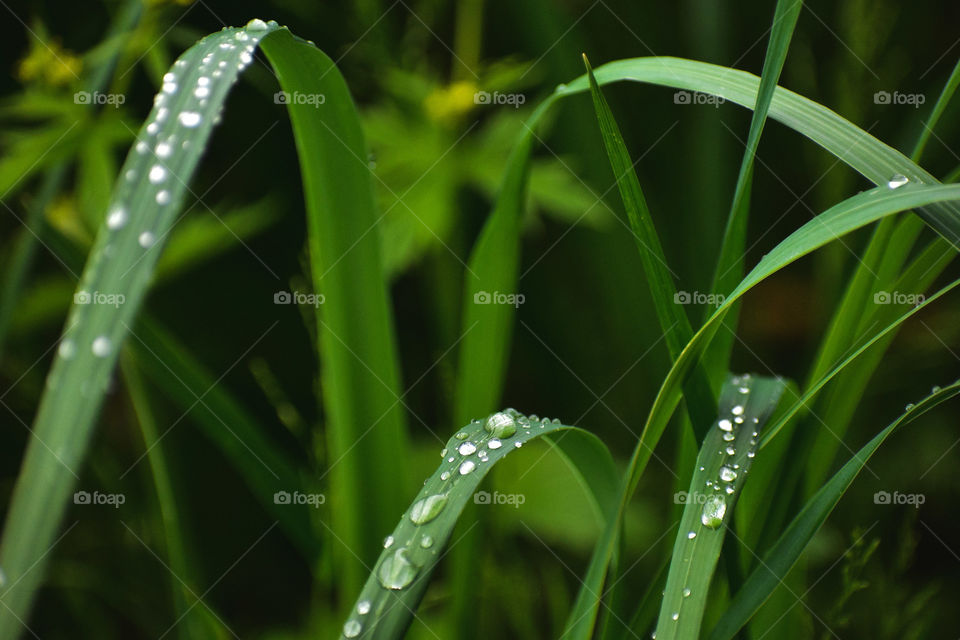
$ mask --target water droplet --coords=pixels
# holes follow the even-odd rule
[[[462,455],[467,456],[471,455],[476,452],[476,447],[473,443],[468,441],[461,444],[458,448],[458,452]]]
[[[191,128],[198,126],[201,121],[201,116],[199,113],[191,111],[185,111],[179,114],[178,119],[181,124],[186,127]]]
[[[161,142],[156,145],[155,149],[155,153],[158,157],[163,158],[168,158],[171,154],[172,150],[172,146],[166,142]]]
[[[415,524],[423,524],[432,520],[439,515],[445,506],[448,499],[446,495],[439,494],[435,494],[419,500],[412,506],[410,513],[410,520]]]
[[[344,637],[349,638],[356,638],[361,633],[362,629],[361,623],[356,620],[350,620],[345,623],[343,629],[343,633]]]
[[[384,540],[383,545],[385,549],[389,548],[393,545],[395,540],[393,536],[389,534]]]
[[[731,432],[727,432],[723,434],[723,440],[729,442],[735,440],[736,436]]]
[[[199,99],[203,99],[208,97],[210,93],[209,87],[203,86],[197,86],[194,91],[194,96]]]
[[[731,446],[727,446],[725,450],[726,454],[730,456],[736,455],[736,450]]]
[[[75,351],[75,346],[72,340],[68,339],[64,339],[60,344],[58,350],[59,356],[65,359],[70,359],[74,355]]]
[[[423,548],[428,548],[432,547],[434,542],[432,536],[428,535],[423,535],[421,539],[420,546]]]
[[[467,435],[465,432],[458,432],[455,436],[456,439],[462,440],[466,439]]]
[[[724,497],[720,495],[711,495],[705,500],[701,515],[701,521],[703,525],[714,530],[722,524],[726,511],[726,502]]]
[[[744,407],[741,405],[737,405],[732,408],[731,412],[736,416],[742,415],[744,411]]]
[[[487,443],[487,447],[492,450],[501,449],[502,443],[498,438],[493,438]]]
[[[450,477],[450,472],[446,471],[442,472],[440,477],[442,481],[447,481]]]
[[[718,423],[719,428],[724,431],[731,432],[733,427],[731,421],[726,419],[721,419]]]
[[[518,441],[514,443],[515,448],[521,448],[523,443],[519,441]]]
[[[931,389],[931,394],[935,394],[941,391],[941,387],[939,386],[933,386]]]
[[[687,588],[684,588],[682,592],[683,597],[688,597],[692,594],[691,589]]]
[[[409,585],[417,575],[419,568],[408,559],[406,554],[407,550],[404,546],[396,550],[393,554],[385,558],[378,569],[378,578],[382,586],[387,589],[396,590],[402,589]]]
[[[153,233],[149,231],[145,231],[140,234],[138,238],[138,242],[142,248],[148,248],[152,246],[155,242],[155,237]]]
[[[155,199],[157,203],[161,205],[167,205],[170,201],[170,192],[167,190],[161,190],[157,192]]]
[[[688,539],[694,539],[696,536],[697,535],[695,531],[689,531],[687,535]]]
[[[913,410],[915,406],[913,403],[910,403],[905,406],[905,411],[909,412],[909,411]]]
[[[475,468],[475,464],[472,460],[468,460],[460,465],[459,470],[460,475],[466,475],[472,472]]]
[[[261,19],[257,18],[249,21],[246,26],[247,29],[253,31],[262,31],[268,29],[268,25]]]
[[[126,210],[121,207],[114,207],[109,214],[107,218],[107,225],[110,230],[115,230],[123,227],[127,220],[127,215]]]
[[[92,342],[92,352],[95,357],[105,357],[109,355],[111,351],[111,344],[110,339],[105,336],[99,336]]]
[[[721,479],[725,482],[730,482],[734,481],[737,477],[737,473],[728,467],[722,466],[719,473]]]
[[[358,603],[356,610],[359,615],[364,615],[368,614],[371,608],[371,603],[367,600],[363,600]]]
[[[163,167],[158,164],[153,166],[150,170],[149,175],[149,179],[152,184],[157,184],[165,180],[167,172]]]
[[[679,614],[678,612],[674,612],[671,616],[671,618],[673,621],[677,621],[679,618]]]
[[[749,458],[753,458],[755,457],[755,453],[754,451],[750,451],[747,453],[747,457]]]
[[[484,425],[484,429],[493,436],[497,438],[510,438],[516,431],[516,422],[512,416],[504,412],[497,412],[488,418]]]
[[[749,393],[749,388],[747,387],[739,387],[738,391],[742,394],[746,394]]]
[[[149,148],[147,144],[143,141],[139,141],[135,146],[137,153],[142,154],[146,153]]]
[[[905,176],[898,173],[891,177],[887,183],[888,189],[896,189],[908,183],[909,179]]]

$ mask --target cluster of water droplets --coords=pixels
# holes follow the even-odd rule
[[[407,528],[402,525],[383,541],[384,550],[392,550],[381,562],[376,571],[377,580],[382,588],[389,591],[398,591],[407,588],[417,577],[422,567],[416,557],[426,551],[434,554],[438,553],[433,536],[419,528],[431,522],[444,511],[449,501],[449,492],[456,483],[490,463],[495,452],[502,455],[512,441],[514,449],[522,446],[522,439],[517,437],[519,433],[541,429],[560,424],[559,420],[542,419],[535,415],[527,416],[513,409],[506,409],[491,415],[484,420],[474,420],[468,428],[457,432],[440,454],[444,461],[439,478],[441,484],[415,502],[404,517],[417,528],[405,541],[398,540],[399,532]],[[358,637],[363,628],[362,617],[371,611],[371,602],[363,599],[358,606],[355,614],[344,626],[343,635],[348,638]]]
[[[152,199],[158,205],[165,207],[173,202],[174,185],[188,178],[176,176],[169,164],[177,149],[187,149],[193,142],[192,132],[202,124],[216,80],[229,71],[233,83],[238,73],[251,63],[253,52],[259,41],[276,23],[257,19],[250,22],[245,29],[234,29],[231,37],[221,33],[216,36],[223,39],[216,51],[205,54],[198,64],[188,64],[189,53],[175,62],[172,70],[163,76],[160,90],[154,100],[154,109],[129,158],[117,198],[108,210],[105,221],[106,237],[100,238],[77,294],[82,299],[94,291],[110,290],[98,281],[100,259],[114,254],[114,244],[134,217],[129,204],[137,184],[145,174],[147,183],[154,188]],[[170,217],[162,211],[146,220],[146,227],[132,232],[138,246],[144,251],[156,246],[158,231]],[[114,340],[108,335],[100,334],[89,338],[89,352],[97,358],[106,358],[115,352]],[[58,354],[62,360],[71,360],[78,352],[77,340],[68,333],[58,345]],[[76,307],[74,326],[78,325],[89,311],[89,307]],[[179,98],[186,90],[191,94],[185,99]],[[133,256],[134,266],[139,262],[138,256]],[[55,386],[55,380],[51,377],[47,383]],[[173,109],[178,111],[174,118]]]

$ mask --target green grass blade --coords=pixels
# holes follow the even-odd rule
[[[691,325],[682,305],[678,304],[678,294],[672,279],[672,275],[649,209],[619,127],[607,102],[595,79],[589,61],[584,53],[583,57],[590,83],[590,91],[603,140],[643,266],[653,303],[672,362],[676,359],[693,334]],[[687,404],[698,438],[702,438],[714,412],[715,401],[705,373],[698,367],[685,389]]]
[[[914,161],[919,162],[925,148],[936,126],[960,83],[960,59],[958,59],[950,76],[936,102],[929,118],[925,123],[911,155]]]
[[[287,104],[299,155],[307,212],[311,268],[315,290],[326,295],[326,303],[318,308],[318,333],[323,367],[326,422],[329,446],[331,492],[340,498],[330,507],[334,515],[334,534],[350,549],[358,550],[362,563],[350,554],[339,554],[344,587],[350,592],[362,584],[363,563],[369,564],[376,557],[368,554],[392,524],[392,515],[403,506],[408,477],[404,404],[401,399],[392,317],[377,233],[371,233],[378,219],[367,152],[356,110],[345,82],[332,61],[314,46],[293,37],[288,31],[279,31],[263,41],[262,49],[275,68],[284,92],[325,95],[324,108],[289,100]]]
[[[710,635],[710,640],[730,640],[744,626],[772,592],[777,588],[872,455],[896,428],[916,419],[937,405],[960,393],[960,381],[933,393],[912,407],[884,429],[855,454],[803,508],[750,576]]]
[[[213,34],[187,50],[176,64],[148,121],[125,163],[113,197],[107,223],[101,228],[79,286],[79,290],[124,295],[126,303],[115,308],[107,305],[74,305],[68,317],[64,335],[41,401],[5,525],[0,560],[14,587],[8,588],[3,597],[5,606],[0,611],[0,637],[16,636],[42,578],[45,560],[93,431],[93,426],[117,358],[118,351],[145,293],[162,244],[181,207],[186,188],[214,126],[216,116],[238,74],[250,60],[252,48],[271,28],[258,30],[230,29]],[[189,137],[187,149],[181,145]]]
[[[913,182],[932,184],[938,183],[935,177],[898,151],[885,144],[824,106],[781,87],[776,87],[768,116],[801,133],[876,184],[886,184],[894,175],[901,174]],[[668,57],[626,59],[609,63],[594,71],[599,84],[629,80],[717,95],[747,108],[753,108],[759,87],[759,78],[747,72],[701,62]],[[954,203],[936,203],[917,213],[956,248],[960,241],[960,207]],[[589,90],[587,76],[582,76],[557,89],[556,96],[565,96]]]
[[[474,420],[450,439],[442,452],[443,462],[426,483],[389,537],[385,540],[379,560],[372,566],[369,577],[343,628],[345,637],[384,640],[400,638],[408,627],[462,510],[475,495],[480,482],[496,462],[525,443],[541,436],[549,436],[574,465],[601,511],[616,504],[617,473],[612,458],[604,445],[589,432],[548,420],[532,421],[512,410],[492,414],[486,421]]]
[[[757,444],[757,434],[778,403],[784,386],[780,378],[730,377],[721,392],[717,422],[708,431],[699,454],[673,550],[673,554],[656,630],[656,637],[668,640],[698,637],[708,599],[710,583],[721,552],[726,530],[739,494],[750,468]]]
[[[955,201],[960,195],[960,188],[954,185],[929,186],[909,185],[897,189],[877,188],[852,197],[834,206],[790,235],[763,258],[697,332],[671,368],[660,388],[629,463],[622,489],[616,522],[622,521],[626,506],[649,460],[681,398],[680,388],[691,368],[715,334],[729,306],[766,278],[805,255],[841,236],[891,214],[929,204]],[[593,553],[587,573],[583,580],[586,585],[572,610],[566,632],[571,639],[588,639],[592,633],[598,603],[589,601],[583,593],[600,593],[618,537],[617,524],[608,524]]]
[[[744,260],[749,213],[750,193],[755,159],[760,139],[785,61],[796,23],[803,6],[802,0],[778,0],[776,8],[745,148],[725,229],[711,289],[713,293],[724,294],[733,289],[744,273]],[[739,308],[735,306],[724,321],[731,331],[721,332],[707,354],[706,367],[714,375],[727,371],[734,340]]]

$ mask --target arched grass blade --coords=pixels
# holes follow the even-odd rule
[[[784,387],[783,381],[775,378],[761,378],[746,376],[729,378],[720,395],[718,418],[708,430],[698,457],[676,539],[656,630],[656,637],[668,640],[698,637],[713,574],[722,549],[725,534],[740,490],[746,480],[758,442],[758,433],[776,406]]]
[[[184,53],[164,80],[164,86],[133,150],[128,156],[115,189],[105,225],[101,228],[77,291],[125,295],[124,305],[74,305],[67,319],[66,328],[43,395],[5,525],[0,560],[12,584],[3,595],[4,607],[0,609],[0,637],[17,636],[41,579],[46,558],[73,483],[81,467],[96,417],[117,360],[117,355],[148,286],[163,243],[181,207],[189,181],[210,136],[222,104],[240,72],[252,61],[253,47],[274,28],[261,21],[245,29],[228,29],[207,37]]]
[[[611,517],[616,503],[617,471],[605,446],[589,432],[548,420],[532,420],[511,409],[493,414],[484,421],[475,420],[451,437],[441,454],[443,462],[425,484],[390,536],[385,539],[380,559],[370,569],[370,575],[343,628],[343,635],[349,638],[394,639],[402,637],[413,618],[417,607],[463,508],[473,498],[481,481],[497,461],[529,441],[547,435],[572,463],[605,519]],[[482,502],[483,494],[476,494]]]
[[[878,185],[886,184],[894,175],[901,174],[913,183],[938,184],[935,177],[901,153],[872,136],[826,107],[786,89],[777,86],[770,104],[769,116],[802,134]],[[630,80],[711,94],[752,109],[755,105],[760,79],[748,72],[691,60],[667,57],[625,59],[609,63],[596,69],[595,74],[599,84]],[[957,249],[960,238],[960,206],[950,203],[932,203],[917,213]],[[582,76],[558,89],[555,95],[565,96],[589,90],[587,76]]]
[[[282,88],[290,93],[325,95],[324,107],[291,100],[287,102],[300,163],[307,214],[310,260],[314,288],[325,295],[326,302],[316,308],[329,448],[330,491],[339,498],[331,503],[334,533],[342,542],[359,553],[363,563],[348,554],[335,554],[345,589],[356,590],[362,584],[364,563],[372,562],[376,555],[365,555],[392,525],[392,514],[404,504],[409,481],[404,404],[401,399],[398,362],[386,280],[383,272],[371,173],[359,118],[345,82],[331,59],[314,46],[282,30],[265,39],[261,47],[275,69]]]
[[[915,406],[909,406],[908,410],[874,437],[849,460],[803,508],[750,576],[710,635],[710,640],[730,640],[744,626],[782,581],[872,455],[896,428],[914,420],[941,403],[960,393],[960,381],[932,393]]]

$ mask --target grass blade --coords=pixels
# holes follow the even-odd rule
[[[590,84],[590,91],[603,140],[628,217],[633,236],[638,249],[653,303],[672,361],[676,359],[693,334],[689,320],[682,306],[677,304],[678,294],[650,212],[628,151],[612,112],[596,81],[588,59],[584,53],[583,58]],[[715,401],[705,373],[698,366],[685,389],[687,404],[698,440],[702,438],[714,412]]]
[[[546,419],[533,421],[510,409],[493,414],[485,421],[474,420],[451,438],[442,452],[443,462],[428,480],[383,546],[383,550],[343,628],[345,637],[385,640],[401,637],[409,625],[459,516],[485,476],[496,462],[525,443],[541,436],[550,436],[572,462],[601,511],[616,505],[617,473],[612,458],[604,445],[589,432]]]
[[[750,576],[710,635],[710,640],[730,640],[749,620],[760,607],[772,591],[777,588],[872,455],[895,429],[914,420],[939,404],[960,393],[960,380],[930,395],[900,416],[860,449],[803,508]]]
[[[146,125],[139,134],[137,145],[127,158],[115,190],[107,223],[101,227],[78,290],[125,295],[126,303],[115,308],[107,305],[74,305],[68,317],[63,338],[43,395],[4,529],[0,561],[15,587],[7,589],[0,615],[0,637],[15,637],[43,576],[43,564],[87,448],[99,408],[117,360],[118,351],[144,295],[164,239],[182,205],[187,185],[210,135],[217,114],[238,74],[249,63],[254,45],[272,29],[264,24],[264,29],[228,29],[212,35],[190,48],[176,63]],[[181,145],[187,134],[190,139],[187,149]]]
[[[721,392],[716,428],[709,429],[699,454],[673,550],[673,554],[656,630],[656,637],[669,640],[698,637],[713,574],[720,555],[728,523],[751,464],[757,444],[757,434],[777,405],[784,386],[780,378],[730,377]]]
[[[334,517],[334,534],[350,549],[359,551],[362,563],[349,554],[337,554],[348,593],[360,588],[364,566],[375,558],[366,555],[392,525],[392,515],[403,506],[408,481],[406,428],[399,386],[399,373],[386,280],[383,272],[378,234],[370,232],[378,222],[367,152],[356,110],[344,80],[332,61],[314,46],[293,37],[288,31],[278,31],[261,46],[276,70],[282,89],[290,93],[321,94],[327,98],[323,109],[291,100],[287,103],[299,156],[307,211],[310,257],[314,288],[326,295],[326,303],[318,308],[318,333],[323,367],[326,422],[329,446],[331,492],[341,497],[331,507]]]
[[[802,0],[778,0],[776,8],[748,135],[722,242],[711,291],[724,295],[734,287],[743,275],[750,195],[755,158],[760,139],[779,78],[785,61],[796,23],[803,6]],[[734,307],[724,321],[731,330],[720,334],[707,354],[707,369],[714,374],[727,371],[735,334],[739,307]]]

